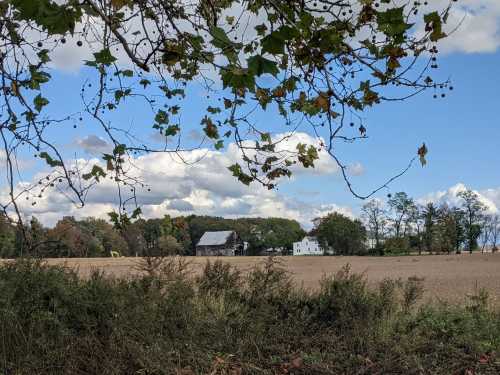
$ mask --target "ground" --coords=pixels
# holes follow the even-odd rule
[[[479,254],[384,257],[282,257],[281,259],[292,274],[296,282],[307,288],[317,288],[322,277],[327,274],[331,274],[337,271],[346,264],[350,264],[353,271],[357,273],[364,273],[370,283],[375,283],[386,278],[400,278],[405,279],[412,276],[424,278],[424,285],[426,290],[425,299],[442,300],[459,303],[465,301],[467,295],[474,293],[480,288],[484,288],[489,292],[493,304],[500,307],[500,254]],[[97,268],[115,276],[125,276],[135,272],[134,268],[139,258],[96,258],[76,259],[48,259],[50,264],[61,264],[65,263],[69,266],[77,268],[82,276],[88,275],[91,269]],[[219,257],[218,259],[229,262],[244,271],[265,259],[261,257]],[[217,257],[187,257],[195,272],[200,269],[208,259],[213,260]]]

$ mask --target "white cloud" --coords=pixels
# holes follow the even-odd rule
[[[463,183],[458,183],[446,190],[430,193],[418,200],[419,203],[424,204],[431,202],[440,204],[445,203],[451,206],[461,206],[461,198],[457,197],[459,193],[468,189]],[[489,213],[494,214],[498,213],[500,210],[500,187],[496,189],[491,189],[476,191],[478,190],[473,190],[478,196],[480,201],[486,206]]]
[[[500,1],[496,0],[461,0],[458,2],[453,2],[444,30],[449,36],[441,40],[438,45],[440,52],[447,53],[491,53],[496,51],[500,45]],[[423,10],[426,12],[438,9],[445,9],[449,3],[449,0],[439,0],[430,2],[428,6]],[[424,27],[422,22],[418,27],[417,34],[422,34]]]
[[[335,205],[318,205],[304,202],[284,196],[273,190],[269,190],[257,183],[246,186],[237,181],[226,168],[241,158],[240,150],[234,145],[230,144],[225,151],[196,150],[182,153],[182,159],[175,154],[163,153],[150,154],[131,159],[135,169],[130,169],[130,175],[148,184],[143,187],[137,187],[136,195],[145,217],[160,217],[167,213],[174,216],[192,214],[218,215],[228,217],[264,217],[277,216],[295,219],[306,227],[310,227],[312,219],[335,210],[352,216],[352,212],[349,208]],[[24,195],[19,201],[20,208],[27,216],[34,215],[47,225],[52,225],[64,215],[106,217],[107,212],[117,209],[119,201],[115,183],[112,179],[106,178],[88,192],[84,208],[78,208],[68,200],[66,196],[56,190],[46,190],[40,199],[37,190],[26,201]],[[314,174],[327,175],[334,174],[338,172],[333,160],[323,151],[314,169],[297,170],[297,178],[307,178]],[[298,142],[316,145],[319,141],[303,133],[296,133],[278,146],[278,152],[293,150]],[[91,136],[77,142],[80,146],[85,148],[89,153],[99,152],[107,145],[97,136]],[[80,159],[77,164],[84,169],[102,161],[95,159]],[[129,187],[124,187],[121,194],[126,199],[130,193]],[[45,177],[41,173],[33,177],[34,184]],[[5,202],[8,198],[4,191],[0,196],[0,201]]]
[[[455,5],[451,12],[448,21],[448,28],[458,25],[457,30],[453,33],[440,44],[440,49],[444,52],[459,52],[472,53],[495,52],[500,45],[500,2],[497,0],[463,0],[457,5]]]

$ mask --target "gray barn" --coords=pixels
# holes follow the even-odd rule
[[[240,255],[243,249],[243,243],[235,231],[217,231],[215,232],[205,232],[196,246],[196,256],[231,256]]]

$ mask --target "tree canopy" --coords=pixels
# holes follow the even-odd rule
[[[183,152],[200,146],[183,144],[186,126],[181,116],[189,107],[190,87],[204,87],[206,110],[199,114],[199,126],[203,133],[203,143],[218,151],[232,142],[238,147],[241,160],[227,167],[236,179],[247,185],[255,181],[272,189],[281,177],[290,177],[294,165],[312,169],[320,152],[326,152],[337,163],[351,192],[360,198],[370,196],[379,189],[366,194],[357,193],[349,180],[345,162],[336,149],[339,142],[358,142],[367,138],[372,129],[362,113],[382,103],[405,100],[429,88],[437,96],[452,88],[448,81],[438,82],[432,73],[437,67],[438,41],[446,36],[444,29],[450,7],[435,9],[423,2],[404,2],[384,0],[335,1],[323,0],[195,0],[66,0],[8,0],[0,3],[0,68],[3,94],[0,106],[0,130],[9,184],[8,202],[1,202],[5,212],[19,211],[17,200],[27,198],[36,206],[38,197],[58,190],[79,205],[84,205],[89,188],[109,178],[116,183],[119,209],[115,214],[120,221],[139,216],[136,198],[137,189],[148,189],[147,182],[139,179],[133,171],[133,158],[152,152],[169,152],[182,159]],[[88,49],[92,56],[81,64],[85,66],[81,92],[66,94],[79,97],[82,107],[74,113],[61,113],[61,105],[56,112],[49,88],[54,67],[52,58],[70,45],[75,48]],[[53,132],[65,126],[76,127],[82,124],[99,126],[113,147],[91,163],[84,164],[65,155],[53,138]],[[16,158],[20,155],[33,155],[48,165],[51,171],[34,186],[18,185]],[[138,127],[148,127],[162,139],[162,146],[152,144],[138,134],[136,128],[120,123],[114,115],[132,106],[143,106],[149,114]],[[281,145],[297,130],[304,130],[318,139],[318,145],[299,143],[289,150]],[[427,148],[424,143],[402,172],[380,184],[380,189],[406,171],[417,157],[424,165]],[[271,125],[258,116],[264,112],[271,113],[281,120]]]
[[[372,253],[387,254],[401,254],[416,251],[420,254],[424,251],[431,253],[459,253],[463,250],[473,251],[478,248],[478,240],[480,240],[481,250],[497,250],[499,228],[499,218],[484,204],[481,195],[471,190],[461,190],[456,195],[456,201],[436,203],[429,202],[424,205],[415,203],[415,200],[404,192],[399,192],[388,197],[387,202],[377,199],[370,200],[362,208],[363,213],[362,217],[368,228],[369,245]]]
[[[367,234],[366,229],[360,220],[356,219],[354,220],[339,213],[332,213],[321,219],[317,227],[313,230],[313,234],[317,235],[320,242],[327,248],[331,248],[335,254],[342,255],[361,255],[365,253],[366,249],[366,244]]]

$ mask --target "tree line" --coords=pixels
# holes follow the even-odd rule
[[[369,247],[379,254],[392,253],[424,252],[435,253],[459,253],[463,251],[486,250],[487,248],[496,251],[500,229],[500,217],[489,213],[486,206],[475,192],[468,190],[457,193],[459,203],[455,205],[450,205],[446,203],[437,204],[430,202],[424,205],[419,204],[404,192],[399,192],[388,197],[387,201],[371,200],[362,207],[362,216],[366,224],[369,235]]]
[[[219,217],[193,215],[184,217],[171,217],[166,214],[163,218],[151,219],[139,219],[132,222],[112,224],[105,220],[92,217],[78,220],[70,216],[63,217],[53,228],[44,227],[35,216],[21,228],[17,225],[13,225],[6,216],[0,215],[0,257],[7,258],[22,256],[49,257],[93,257],[110,256],[112,251],[124,256],[154,256],[178,254],[183,255],[194,255],[196,245],[205,231],[234,230],[249,245],[248,255],[257,255],[267,248],[282,248],[285,253],[292,248],[292,243],[301,239],[306,234],[297,221],[281,218],[249,218],[227,219]]]
[[[339,255],[381,255],[419,253],[459,253],[463,251],[486,250],[497,251],[500,229],[500,216],[488,213],[487,208],[476,193],[470,190],[458,192],[459,203],[453,206],[446,203],[438,204],[430,202],[424,205],[418,203],[405,192],[399,192],[393,195],[388,195],[388,200],[372,199],[363,205],[360,218],[352,219],[339,213],[332,213],[324,217],[315,219],[315,225],[310,234],[317,236],[326,251]]]
[[[291,253],[293,242],[299,241],[307,234],[297,221],[283,218],[244,218],[230,219],[219,217],[193,215],[176,217],[166,215],[162,218],[130,220],[124,223],[111,217],[111,223],[105,220],[92,217],[79,220],[69,216],[64,217],[51,228],[44,227],[35,217],[22,227],[14,224],[4,215],[0,215],[0,257],[9,258],[21,256],[50,257],[91,257],[110,256],[112,251],[124,256],[194,255],[196,245],[205,231],[233,230],[249,245],[247,255],[258,255],[267,249],[275,249],[286,255]],[[496,251],[500,232],[500,216],[489,214],[477,194],[469,189],[458,194],[459,204],[455,205],[428,203],[424,205],[418,203],[405,192],[389,195],[387,200],[373,199],[364,204],[360,218],[353,219],[336,212],[314,220],[314,227],[308,234],[316,236],[325,248],[338,255],[382,255],[420,253],[459,253],[463,251],[488,250]]]

